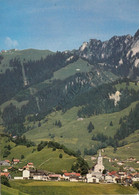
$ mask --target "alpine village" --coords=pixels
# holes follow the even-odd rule
[[[139,29],[134,35],[114,36],[109,40],[103,42],[99,40],[93,39],[83,43],[77,50],[58,52],[54,52],[47,50],[41,50],[31,49],[21,50],[13,49],[0,51],[0,137],[1,157],[0,161],[1,173],[1,189],[3,195],[22,194],[20,195],[39,194],[73,195],[92,194],[137,194],[139,189]]]

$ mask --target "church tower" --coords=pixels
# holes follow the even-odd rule
[[[97,161],[97,163],[94,168],[94,172],[101,173],[102,173],[104,169],[103,162],[103,157],[101,155],[101,151],[99,151],[99,155]]]

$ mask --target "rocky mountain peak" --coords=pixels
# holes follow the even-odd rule
[[[114,36],[110,39],[107,41],[102,42],[101,40],[94,39],[90,39],[90,41],[88,42],[84,42],[83,44],[76,53],[81,57],[85,59],[89,60],[90,63],[102,63],[111,68],[112,71],[117,72],[121,74],[125,71],[124,76],[128,76],[131,72],[131,69],[133,74],[133,69],[139,67],[139,30],[138,30],[133,37],[129,34],[121,36]]]
[[[139,39],[139,29],[138,29],[134,36],[134,39]]]

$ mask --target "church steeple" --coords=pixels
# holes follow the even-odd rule
[[[101,174],[104,169],[103,162],[103,157],[101,155],[101,149],[99,152],[98,160],[97,158],[97,163],[94,168],[94,171],[97,172],[101,172]]]

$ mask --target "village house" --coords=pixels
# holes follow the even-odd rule
[[[5,161],[0,161],[0,166],[10,166],[10,163],[9,163]]]
[[[95,177],[97,176],[92,174],[94,173],[88,173],[86,176],[86,182],[89,183],[99,183],[99,178]]]
[[[13,164],[15,165],[19,163],[21,161],[18,159],[13,159]]]
[[[5,160],[5,162],[9,163],[10,164],[12,163],[8,160]]]
[[[119,177],[116,171],[110,171],[112,172],[108,172],[104,177],[105,182],[108,183],[117,183],[116,179],[119,178]]]
[[[61,175],[59,174],[50,174],[49,176],[48,174],[48,179],[54,181],[60,181],[61,179]]]
[[[71,172],[73,173],[64,173],[63,175],[63,179],[66,180],[73,181],[77,181],[82,180],[81,174],[79,173]]]
[[[5,168],[4,167],[3,172],[7,173],[5,172],[8,172],[8,170],[9,169]]]
[[[133,183],[134,182],[138,182],[139,180],[139,173],[133,173],[131,174],[132,178]]]
[[[106,183],[117,183],[116,180],[116,178],[111,175],[107,174],[109,175],[106,175],[104,179]]]
[[[9,179],[11,179],[11,176],[9,172],[4,172],[6,173],[0,172],[0,176],[5,176]]]
[[[31,162],[27,164],[27,167],[30,168],[34,168],[33,162],[32,164]]]
[[[27,179],[40,180],[48,180],[49,179],[48,175],[49,174],[42,170],[30,170],[26,169],[24,170],[23,171],[22,175],[23,179]]]

